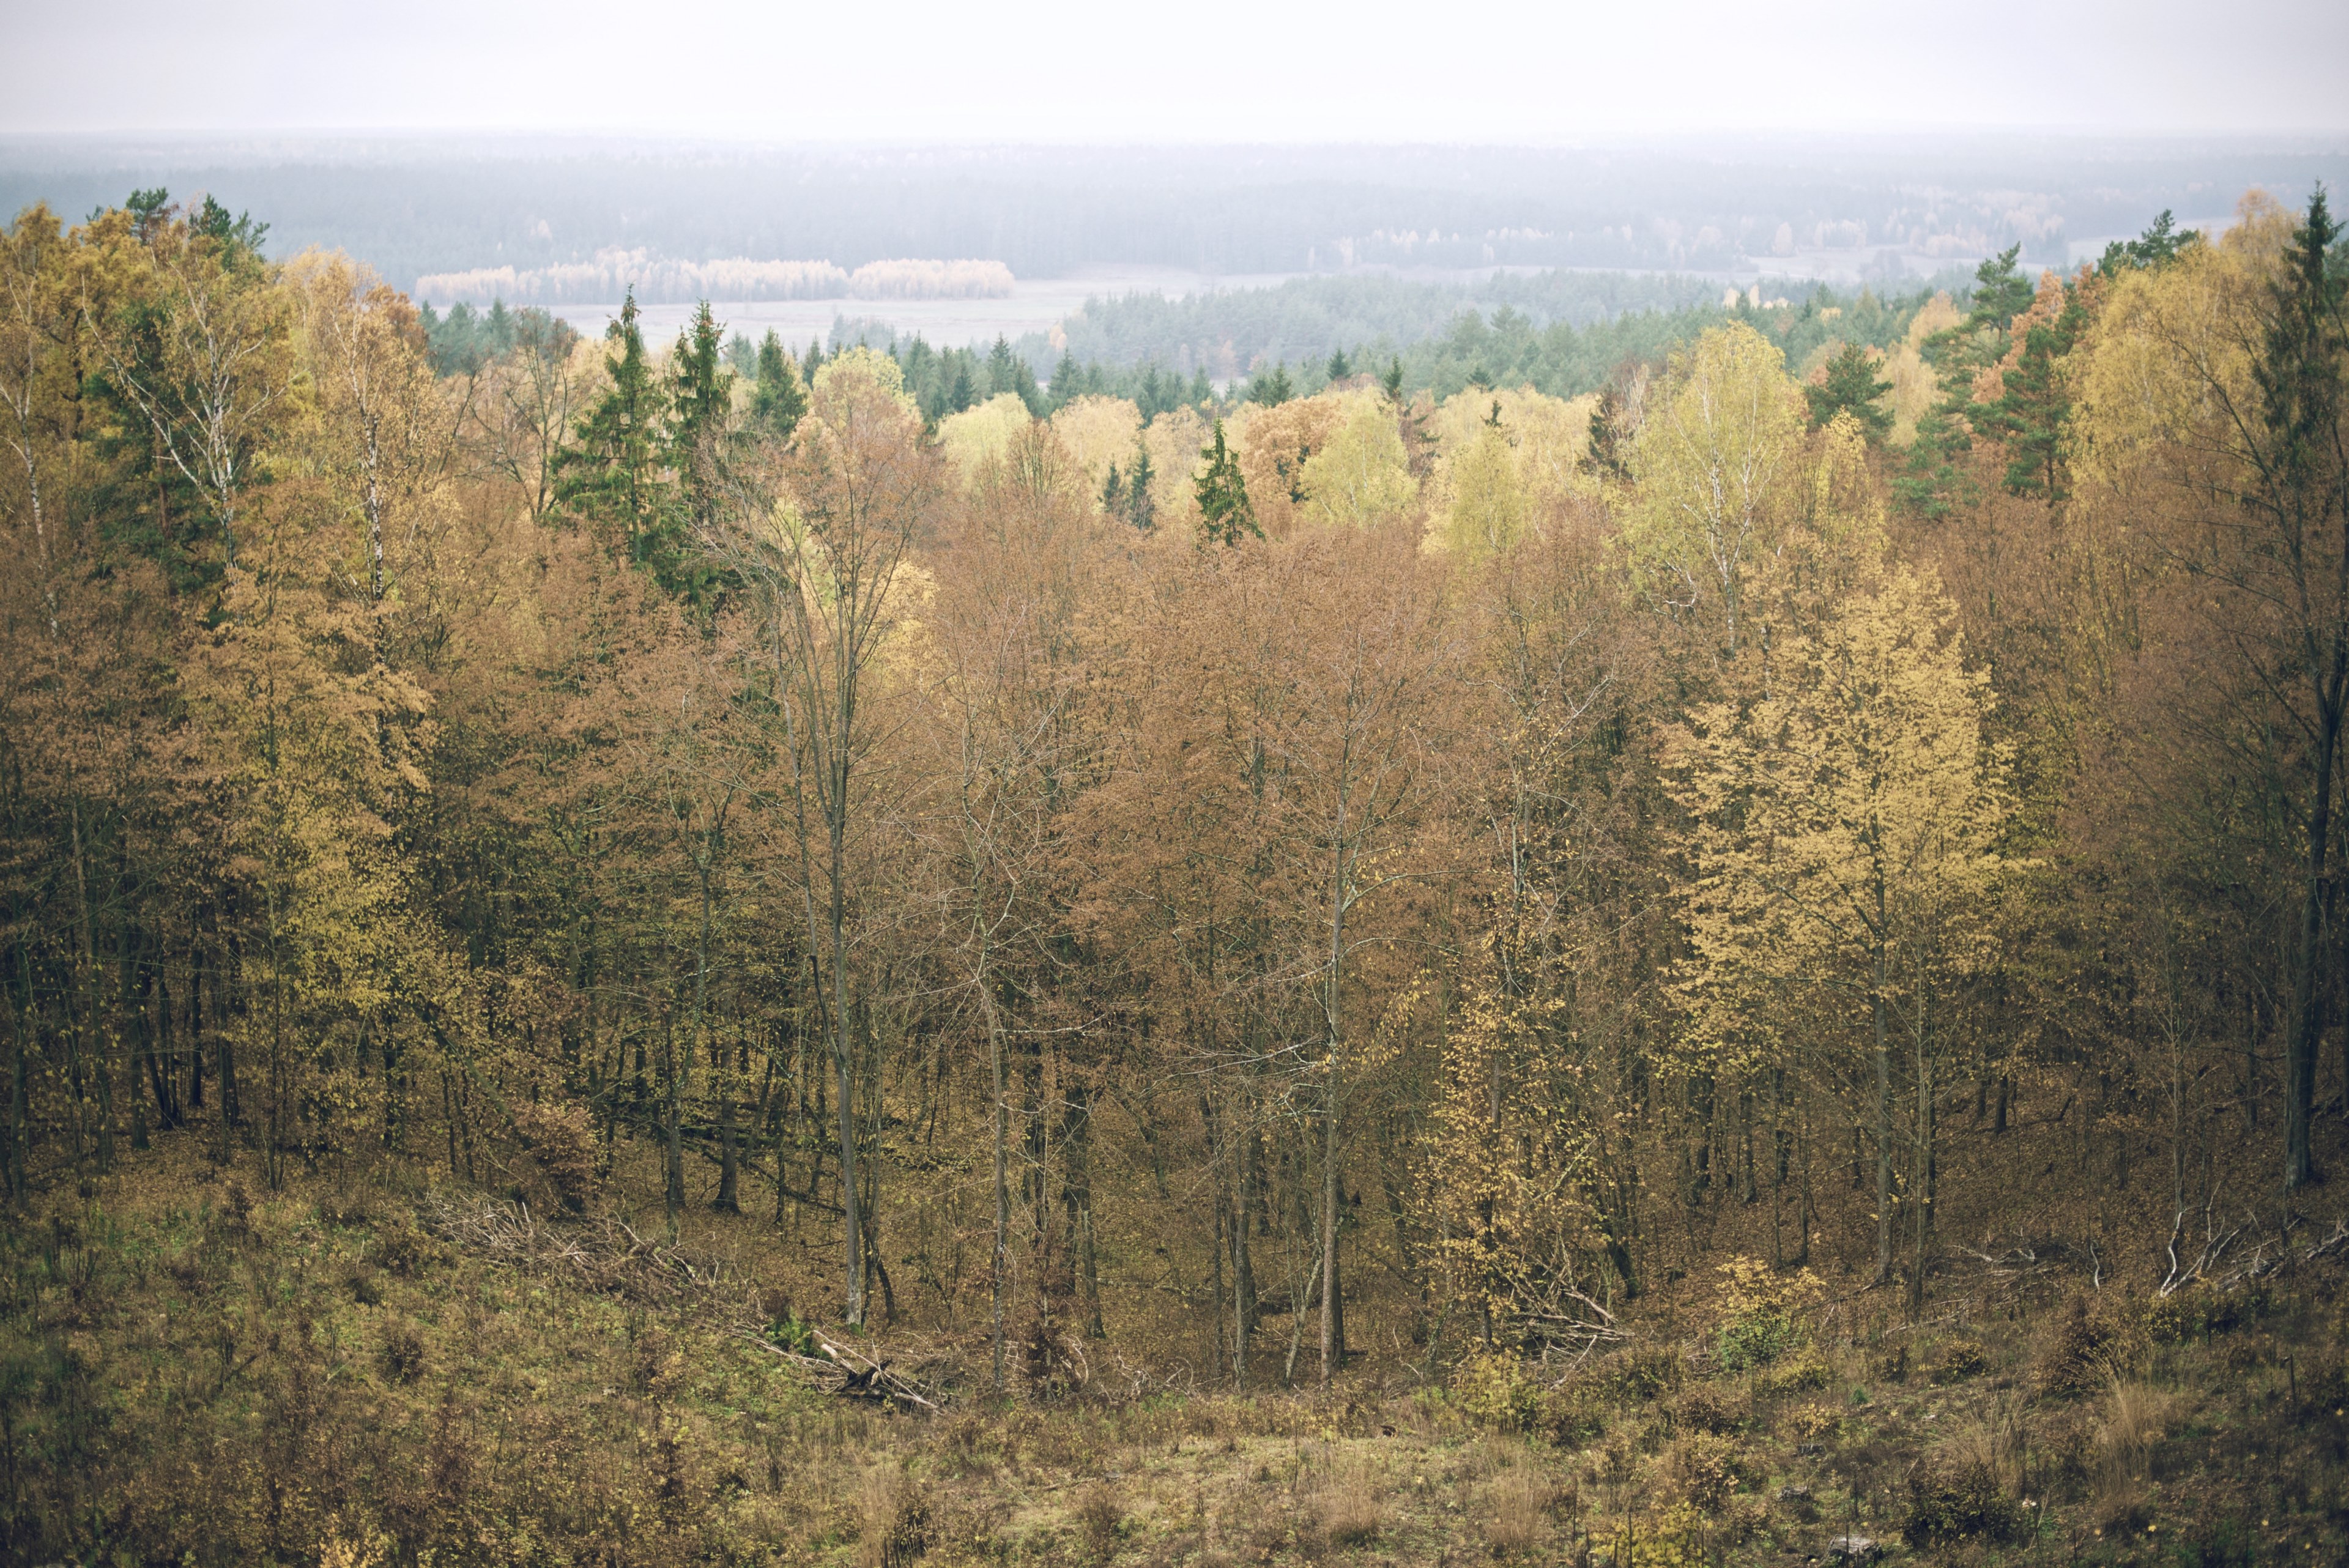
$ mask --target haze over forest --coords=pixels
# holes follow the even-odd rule
[[[2178,5],[1590,12],[1499,0],[1473,24],[1209,2],[1178,16],[977,13],[921,0],[882,21],[698,1],[660,18],[579,4],[360,12],[108,0],[10,15],[24,79],[0,113],[0,1559],[43,1563],[1238,1567],[1242,1564],[2237,1564],[2349,1561],[2349,262],[2334,9],[2264,0],[2223,21]]]

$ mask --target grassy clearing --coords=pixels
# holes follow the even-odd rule
[[[1753,1297],[1690,1287],[1634,1323],[1633,1345],[1551,1381],[1500,1358],[1463,1363],[1444,1387],[1400,1365],[1364,1367],[1330,1397],[1160,1387],[1126,1397],[996,1403],[980,1392],[981,1344],[881,1334],[877,1354],[923,1355],[955,1398],[936,1417],[811,1393],[791,1365],[744,1336],[779,1311],[778,1285],[713,1246],[606,1265],[497,1251],[471,1231],[450,1240],[442,1196],[384,1182],[295,1184],[274,1196],[168,1143],[139,1168],[12,1226],[2,1268],[8,1542],[31,1560],[366,1564],[492,1563],[1797,1563],[1854,1530],[1900,1556],[1963,1563],[2333,1563],[2349,1552],[2343,1300],[2326,1263],[2270,1288],[2160,1303],[2034,1281],[1911,1328],[1861,1297],[1820,1303],[1784,1326],[1756,1320]]]

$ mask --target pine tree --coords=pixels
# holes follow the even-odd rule
[[[2172,212],[2165,208],[2155,221],[2136,241],[2109,243],[2098,264],[2098,273],[2108,278],[2133,268],[2158,268],[2176,259],[2180,252],[2201,241],[2198,231],[2177,231]]]
[[[2052,500],[2064,498],[2063,458],[2072,404],[2058,365],[2085,328],[2088,318],[2076,289],[2067,286],[2054,318],[2032,321],[2017,351],[2002,369],[2001,395],[1989,403],[1971,405],[1968,417],[1980,432],[2003,441],[2010,461],[2002,483],[2011,493]]]
[[[1826,382],[1803,389],[1814,428],[1825,428],[1843,410],[1851,412],[1872,444],[1880,442],[1892,426],[1892,414],[1880,402],[1891,391],[1891,383],[1877,378],[1876,366],[1867,349],[1857,344],[1848,344],[1826,366]]]
[[[1924,358],[1937,369],[1941,395],[1932,409],[1920,418],[1906,472],[1893,485],[1904,504],[1920,516],[1934,520],[1973,496],[1971,483],[1958,467],[1958,460],[1971,450],[1974,379],[1979,373],[2006,357],[2010,323],[2031,305],[2034,291],[2017,265],[2019,244],[1982,262],[1978,268],[1971,311],[1964,321],[1929,338],[1923,348]]]
[[[1228,449],[1223,421],[1216,422],[1207,469],[1195,483],[1195,493],[1202,517],[1201,530],[1203,541],[1229,546],[1237,545],[1244,535],[1262,538],[1262,532],[1256,523],[1236,453]]]

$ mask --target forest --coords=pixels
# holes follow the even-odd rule
[[[1549,1562],[2321,1562],[2349,1552],[2349,1220],[2342,728],[2349,720],[2349,248],[2321,190],[2297,209],[2252,191],[2221,235],[2159,223],[2068,273],[1993,254],[1961,289],[1728,301],[1588,324],[1463,316],[1438,349],[1349,340],[1220,372],[868,341],[752,342],[705,306],[674,344],[647,342],[632,301],[598,341],[528,306],[433,314],[340,252],[269,255],[261,223],[150,189],[76,223],[29,205],[0,241],[0,968],[7,1058],[0,1129],[0,1537],[14,1561],[320,1563]]]

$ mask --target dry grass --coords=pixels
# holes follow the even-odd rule
[[[2149,1480],[2155,1448],[2174,1425],[2182,1401],[2178,1395],[2146,1383],[2116,1376],[2107,1380],[2105,1417],[2096,1430],[2095,1480],[2096,1510],[2107,1520],[2133,1518],[2143,1499],[2143,1484]]]
[[[903,1568],[922,1557],[930,1546],[931,1519],[927,1499],[916,1484],[895,1467],[883,1465],[866,1473],[861,1501],[863,1521],[858,1560],[860,1568]]]
[[[1506,1469],[1485,1490],[1483,1532],[1486,1544],[1495,1556],[1511,1557],[1529,1554],[1539,1549],[1547,1531],[1547,1518],[1554,1493],[1547,1480],[1537,1471],[1523,1467]]]
[[[1325,1537],[1333,1544],[1343,1546],[1358,1545],[1374,1539],[1384,1526],[1386,1514],[1383,1487],[1371,1466],[1359,1459],[1338,1461],[1325,1476],[1315,1501],[1316,1515]]]

